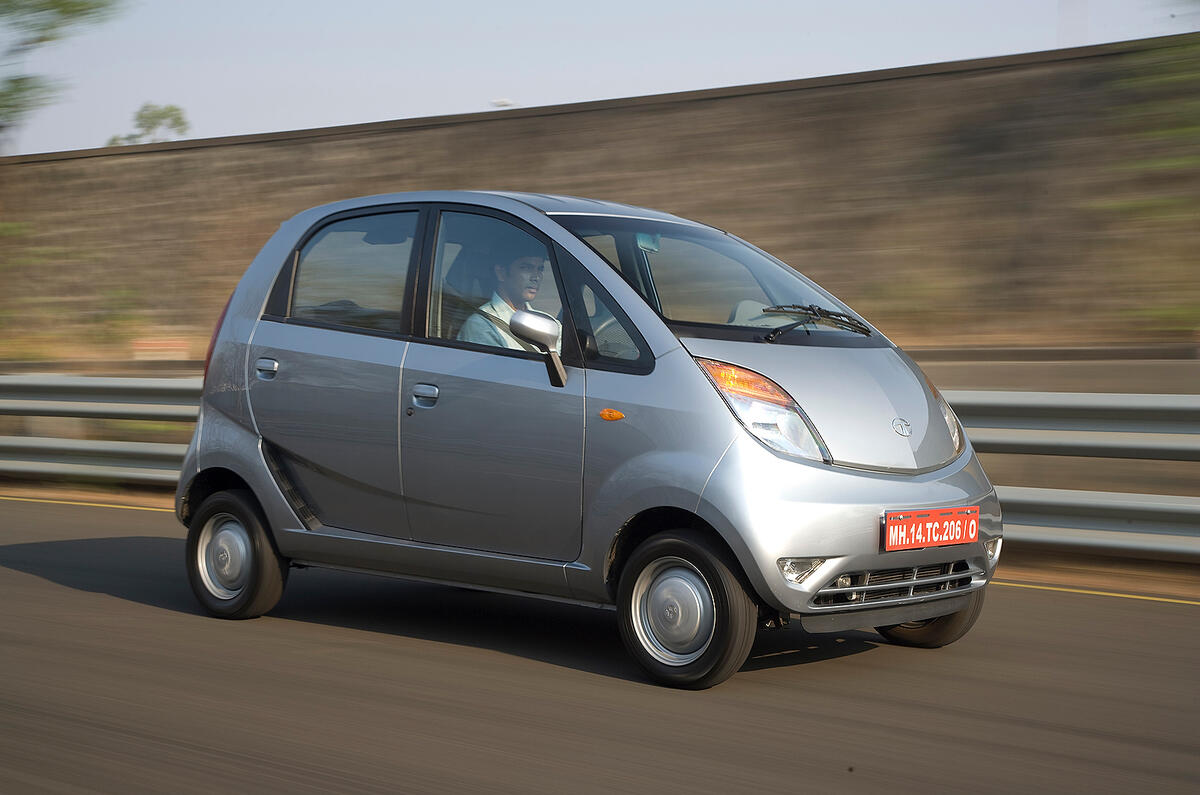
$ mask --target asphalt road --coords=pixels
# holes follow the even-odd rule
[[[154,791],[673,792],[1039,791],[1194,792],[1200,787],[1200,606],[993,585],[981,620],[965,639],[940,651],[889,647],[870,631],[812,637],[793,629],[761,635],[748,665],[729,682],[706,692],[679,692],[647,684],[621,648],[613,613],[438,586],[316,570],[294,571],[282,604],[267,618],[236,623],[200,616],[183,576],[183,532],[170,513],[0,501],[0,792]],[[1135,583],[1112,582],[1112,590],[1131,590]]]

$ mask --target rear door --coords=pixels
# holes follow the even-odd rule
[[[519,266],[536,266],[539,275],[518,302],[561,320],[564,309],[550,242],[532,228],[506,216],[480,209],[445,207],[438,217],[429,283],[428,336],[413,340],[405,360],[401,396],[404,408],[402,427],[403,478],[413,538],[428,543],[565,562],[577,558],[581,536],[581,496],[584,431],[584,375],[573,335],[562,336],[562,351],[569,375],[565,387],[552,387],[543,356],[520,349],[489,316],[503,322],[514,307],[505,308],[503,281]]]
[[[292,262],[284,268],[253,337],[248,361],[251,407],[269,462],[300,515],[329,526],[396,537],[410,535],[401,489],[399,453],[399,384],[411,326],[411,308],[422,216],[418,207],[395,206],[336,216],[314,230],[293,255]]]

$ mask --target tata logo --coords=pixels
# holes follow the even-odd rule
[[[897,417],[892,422],[892,429],[899,435],[903,437],[910,437],[912,432],[912,428],[909,422],[902,418]]]

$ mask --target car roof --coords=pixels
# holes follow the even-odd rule
[[[698,222],[656,210],[617,202],[565,195],[501,191],[485,191],[490,195],[503,196],[523,202],[548,215],[601,215],[665,220],[702,226]]]
[[[665,221],[703,227],[708,225],[660,211],[622,203],[566,195],[505,191],[417,191],[366,196],[347,199],[311,208],[297,215],[296,220],[313,221],[330,213],[378,204],[417,202],[459,202],[504,209],[509,202],[516,201],[548,216],[563,215],[581,215],[638,218]]]

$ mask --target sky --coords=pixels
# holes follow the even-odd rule
[[[499,100],[526,107],[797,79],[1200,31],[1200,3],[1195,0],[748,0],[604,0],[593,2],[531,0],[438,2],[343,0],[125,0],[114,17],[27,56],[23,70],[55,78],[63,88],[54,104],[35,112],[5,146],[7,155],[103,146],[111,135],[133,132],[133,114],[145,102],[180,105],[191,125],[188,137],[203,138],[492,110]]]

